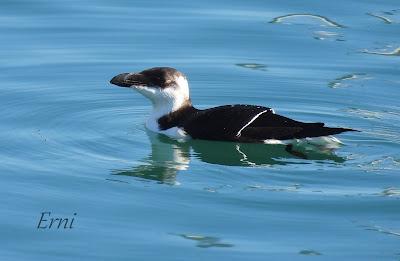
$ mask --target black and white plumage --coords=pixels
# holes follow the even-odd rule
[[[201,110],[193,107],[190,99],[188,82],[185,75],[173,68],[165,67],[156,67],[137,73],[125,73],[115,76],[110,82],[118,86],[135,89],[149,99],[153,105],[153,111],[145,126],[153,131],[165,134],[171,137],[179,138],[188,137],[195,139],[217,140],[243,142],[263,142],[271,140],[280,141],[328,136],[354,130],[346,128],[333,128],[324,126],[324,123],[306,123],[294,120],[274,113],[272,109],[267,107],[250,105],[227,105]]]

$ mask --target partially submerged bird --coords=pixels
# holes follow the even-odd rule
[[[151,101],[154,108],[145,126],[150,130],[175,138],[186,138],[242,142],[258,142],[271,143],[271,141],[290,144],[290,141],[307,138],[322,137],[355,130],[347,128],[333,128],[324,126],[324,123],[307,123],[298,121],[276,114],[273,109],[267,107],[250,105],[227,105],[201,110],[193,107],[189,93],[189,86],[186,76],[174,68],[166,67],[155,67],[136,73],[122,73],[112,78],[110,83],[118,86],[130,88],[139,92]]]

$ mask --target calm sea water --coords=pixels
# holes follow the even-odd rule
[[[0,185],[0,260],[202,260],[285,260],[317,258],[331,260],[400,260],[400,56],[400,6],[398,1],[218,1],[53,1],[2,0],[0,4],[0,122],[0,170],[2,181]],[[154,66],[172,66],[184,72],[190,80],[192,101],[199,108],[234,103],[255,104],[273,107],[278,113],[304,121],[322,121],[331,126],[352,127],[362,132],[338,135],[345,145],[333,152],[307,151],[309,160],[295,158],[279,146],[200,141],[181,142],[146,132],[143,124],[151,106],[142,96],[127,89],[110,87],[109,79],[117,73],[142,70]],[[49,210],[53,218],[74,218],[73,229],[36,229],[41,213]]]

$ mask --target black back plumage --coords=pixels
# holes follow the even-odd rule
[[[158,121],[161,130],[165,130],[174,127],[178,127],[183,128],[193,139],[220,140],[246,142],[261,142],[267,139],[275,139],[279,140],[294,139],[332,135],[353,130],[344,128],[333,128],[325,127],[323,123],[306,123],[294,120],[274,113],[272,109],[263,106],[243,105],[228,105],[216,107],[204,110],[199,110],[189,105],[162,117]]]

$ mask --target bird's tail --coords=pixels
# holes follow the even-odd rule
[[[305,128],[300,132],[296,134],[296,138],[318,137],[322,136],[326,136],[333,135],[345,132],[352,131],[358,131],[353,129],[347,128],[341,128],[321,127],[317,127],[311,126]]]

